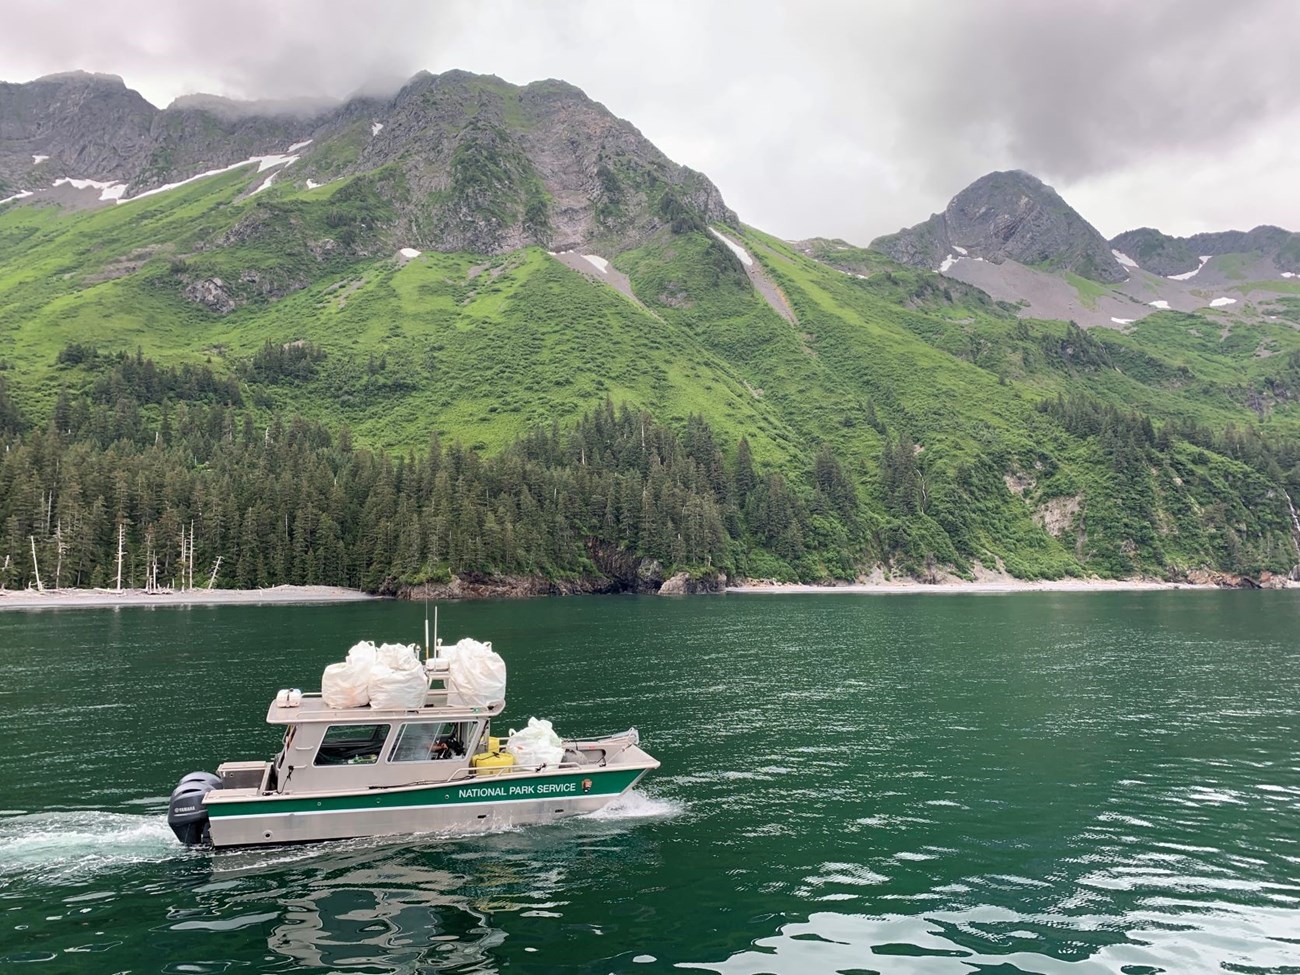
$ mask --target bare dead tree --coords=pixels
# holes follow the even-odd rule
[[[38,591],[44,592],[44,587],[40,577],[34,535],[29,535],[29,540],[31,544],[31,551],[33,560],[35,577],[36,584]]]
[[[66,551],[66,545],[61,528],[61,518],[56,525],[54,536],[55,538],[57,558],[56,564],[55,590],[61,589],[61,568],[64,555]]]
[[[222,559],[223,558],[219,555],[215,561],[210,577],[210,578],[206,588],[211,589],[217,576]]]

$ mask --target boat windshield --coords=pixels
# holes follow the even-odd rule
[[[391,762],[412,762],[455,758],[465,755],[465,738],[468,733],[469,723],[433,722],[412,722],[402,726],[390,758]]]
[[[329,727],[325,733],[315,759],[316,766],[371,764],[376,762],[388,736],[391,726],[387,724],[370,724],[366,725],[337,725]]]

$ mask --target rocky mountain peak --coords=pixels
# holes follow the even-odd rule
[[[383,200],[384,221],[367,223],[377,241],[428,248],[496,253],[535,243],[557,250],[597,245],[614,254],[667,227],[679,229],[736,220],[709,179],[670,160],[632,126],[570,84],[550,79],[519,87],[494,77],[457,70],[436,74],[421,71],[388,95],[362,95],[334,105],[308,101],[244,102],[208,95],[182,96],[160,111],[117,78],[75,73],[18,85],[0,84],[0,199],[19,193],[47,194],[61,177],[126,184],[126,198],[257,157],[276,157],[275,185],[308,189],[336,180],[367,180]],[[112,202],[89,193],[85,205]]]
[[[1054,270],[1069,271],[1094,280],[1109,283],[1121,282],[1128,275],[1111,254],[1108,242],[1049,186],[1023,170],[988,173],[955,195],[943,212],[916,226],[875,240],[870,246],[906,264],[937,269],[960,256],[1000,263],[1007,260]]]

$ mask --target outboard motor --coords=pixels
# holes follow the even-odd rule
[[[216,775],[206,772],[192,772],[182,778],[170,798],[168,823],[179,840],[187,846],[201,845],[210,842],[209,825],[209,814],[202,801],[208,792],[222,787],[222,780]]]

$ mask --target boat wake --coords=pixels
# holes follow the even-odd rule
[[[0,883],[23,877],[53,883],[90,876],[136,864],[159,862],[176,857],[181,852],[163,816],[76,810],[18,815],[0,818]]]
[[[686,808],[684,803],[659,797],[636,790],[632,790],[619,797],[601,809],[584,818],[599,820],[614,820],[676,817],[684,812]]]

